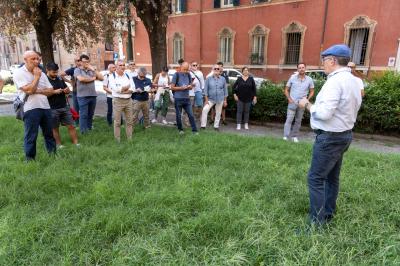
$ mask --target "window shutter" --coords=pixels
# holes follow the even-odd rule
[[[233,0],[233,6],[239,6],[240,4],[240,0]]]
[[[181,13],[183,13],[187,12],[187,0],[181,0],[180,3],[181,6],[180,7]]]
[[[214,0],[214,8],[220,8],[221,6],[221,0]]]

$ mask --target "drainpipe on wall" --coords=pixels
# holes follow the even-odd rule
[[[398,73],[400,70],[400,37],[398,40],[398,49],[396,59],[395,69]]]
[[[197,62],[201,65],[203,63],[202,56],[202,28],[203,30],[202,23],[202,7],[203,1],[201,0],[198,2],[200,3],[199,14],[199,45],[200,43],[199,50],[199,62]]]
[[[325,0],[324,16],[323,19],[323,28],[321,37],[320,50],[320,55],[324,49],[325,34],[326,30],[327,17],[329,4],[329,0]],[[320,59],[318,64],[320,67],[321,69],[322,64]]]
[[[371,69],[372,62],[373,56],[372,58],[373,52],[373,50],[375,42],[376,35],[376,31],[374,31],[372,41],[371,47],[369,55],[369,60],[370,58],[367,71],[366,76],[369,77],[370,67]]]

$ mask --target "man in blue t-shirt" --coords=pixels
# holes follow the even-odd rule
[[[134,88],[132,96],[133,102],[133,129],[137,122],[139,113],[141,110],[144,118],[144,128],[150,128],[149,111],[149,91],[151,90],[152,84],[151,80],[146,77],[147,69],[141,66],[138,71],[138,76],[132,78],[135,85],[135,90]]]
[[[176,72],[173,77],[172,80],[171,88],[174,92],[175,106],[177,126],[180,134],[184,133],[182,125],[182,121],[181,117],[182,109],[184,109],[188,116],[193,133],[197,133],[197,129],[195,121],[193,114],[192,107],[189,95],[189,91],[193,88],[193,79],[189,72],[189,62],[183,62],[181,68],[180,72]]]

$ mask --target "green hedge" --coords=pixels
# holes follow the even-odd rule
[[[356,122],[355,129],[360,132],[373,133],[400,134],[400,74],[392,72],[386,72],[381,75],[370,80],[369,84],[365,90],[365,96]],[[274,84],[271,82],[264,82],[261,86],[257,93],[258,103],[252,108],[251,115],[252,120],[267,122],[284,122],[286,118],[287,102],[284,92],[284,83]],[[237,108],[230,90],[228,101],[228,110],[232,117],[236,117],[235,110]],[[313,101],[323,85],[325,80],[315,80],[315,95]],[[309,123],[309,115],[306,111],[303,124]]]
[[[371,133],[381,133],[383,132],[400,134],[400,74],[390,71],[383,74],[372,79],[369,85],[365,90],[365,96],[363,99],[363,103],[360,110],[357,121],[357,128],[363,131]]]

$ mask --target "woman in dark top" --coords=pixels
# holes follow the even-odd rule
[[[253,77],[249,76],[249,71],[247,67],[242,67],[242,77],[238,77],[236,81],[233,86],[234,98],[237,103],[237,130],[241,129],[242,118],[244,113],[244,126],[246,130],[249,130],[248,126],[250,107],[252,103],[255,104],[257,100],[256,93],[256,85]]]

